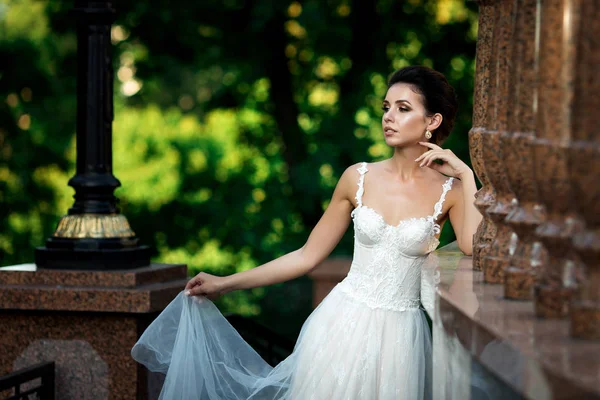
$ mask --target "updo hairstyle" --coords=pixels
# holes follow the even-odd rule
[[[458,106],[456,95],[454,89],[448,82],[444,75],[430,68],[423,66],[409,66],[400,69],[393,73],[388,82],[388,89],[395,84],[400,83],[405,83],[411,86],[413,91],[421,95],[427,116],[430,117],[437,113],[441,114],[443,118],[442,122],[438,128],[431,132],[432,136],[431,141],[440,146],[450,134],[453,128]]]

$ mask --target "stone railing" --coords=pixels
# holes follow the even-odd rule
[[[440,399],[563,399],[600,399],[598,376],[600,369],[600,342],[592,340],[580,340],[569,337],[570,321],[564,318],[538,318],[533,301],[508,301],[504,299],[504,285],[486,283],[483,271],[476,270],[472,257],[464,256],[454,242],[436,251],[437,263],[426,263],[421,272],[421,301],[425,310],[432,320],[433,350],[433,399]],[[335,285],[345,277],[351,264],[351,258],[327,259],[309,275],[314,280],[313,303],[315,308]]]
[[[433,399],[600,399],[598,380],[600,368],[600,342],[592,340],[581,340],[569,337],[570,323],[568,319],[537,318],[533,301],[508,301],[503,299],[504,285],[485,283],[483,272],[475,270],[471,257],[464,256],[458,249],[456,242],[436,251],[439,261],[437,265],[428,265],[422,273],[422,298],[429,296],[434,298],[433,304],[422,302],[433,321]]]
[[[476,196],[476,205],[485,218],[476,235],[473,268],[482,270],[485,282],[503,285],[503,296],[508,299],[534,302],[536,314],[539,318],[569,318],[571,336],[600,341],[600,129],[594,120],[600,101],[600,79],[597,68],[600,63],[600,29],[595,21],[600,17],[600,3],[592,1],[548,0],[480,0],[480,14],[473,124],[470,134],[471,156],[475,171],[483,186]]]

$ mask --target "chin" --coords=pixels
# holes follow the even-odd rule
[[[384,136],[385,141],[388,146],[395,147],[406,147],[411,145],[412,143],[405,141],[407,140],[397,138],[395,137],[388,137]]]

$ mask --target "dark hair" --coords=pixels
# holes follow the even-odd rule
[[[411,85],[414,91],[422,95],[424,107],[428,116],[438,113],[442,114],[443,120],[439,127],[432,132],[432,141],[440,146],[449,135],[452,130],[458,107],[457,101],[454,89],[448,82],[444,75],[430,68],[423,66],[409,66],[398,70],[392,74],[388,82],[388,89],[396,83],[405,83]]]

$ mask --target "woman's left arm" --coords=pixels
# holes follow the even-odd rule
[[[467,255],[472,255],[473,247],[473,237],[482,219],[482,216],[474,204],[475,196],[477,190],[473,171],[449,149],[444,149],[434,144],[427,142],[419,142],[424,146],[431,149],[415,160],[422,166],[426,166],[448,176],[452,176],[460,180],[460,184],[456,185],[459,190],[456,194],[456,199],[451,206],[449,210],[450,221],[454,230],[460,250]],[[433,161],[440,160],[444,163],[439,165]]]
[[[458,194],[456,202],[450,207],[449,212],[450,221],[455,232],[459,247],[465,255],[472,255],[473,247],[473,238],[478,226],[482,219],[482,216],[474,204],[475,196],[477,190],[473,172],[467,166],[467,171],[457,177],[460,181]]]

